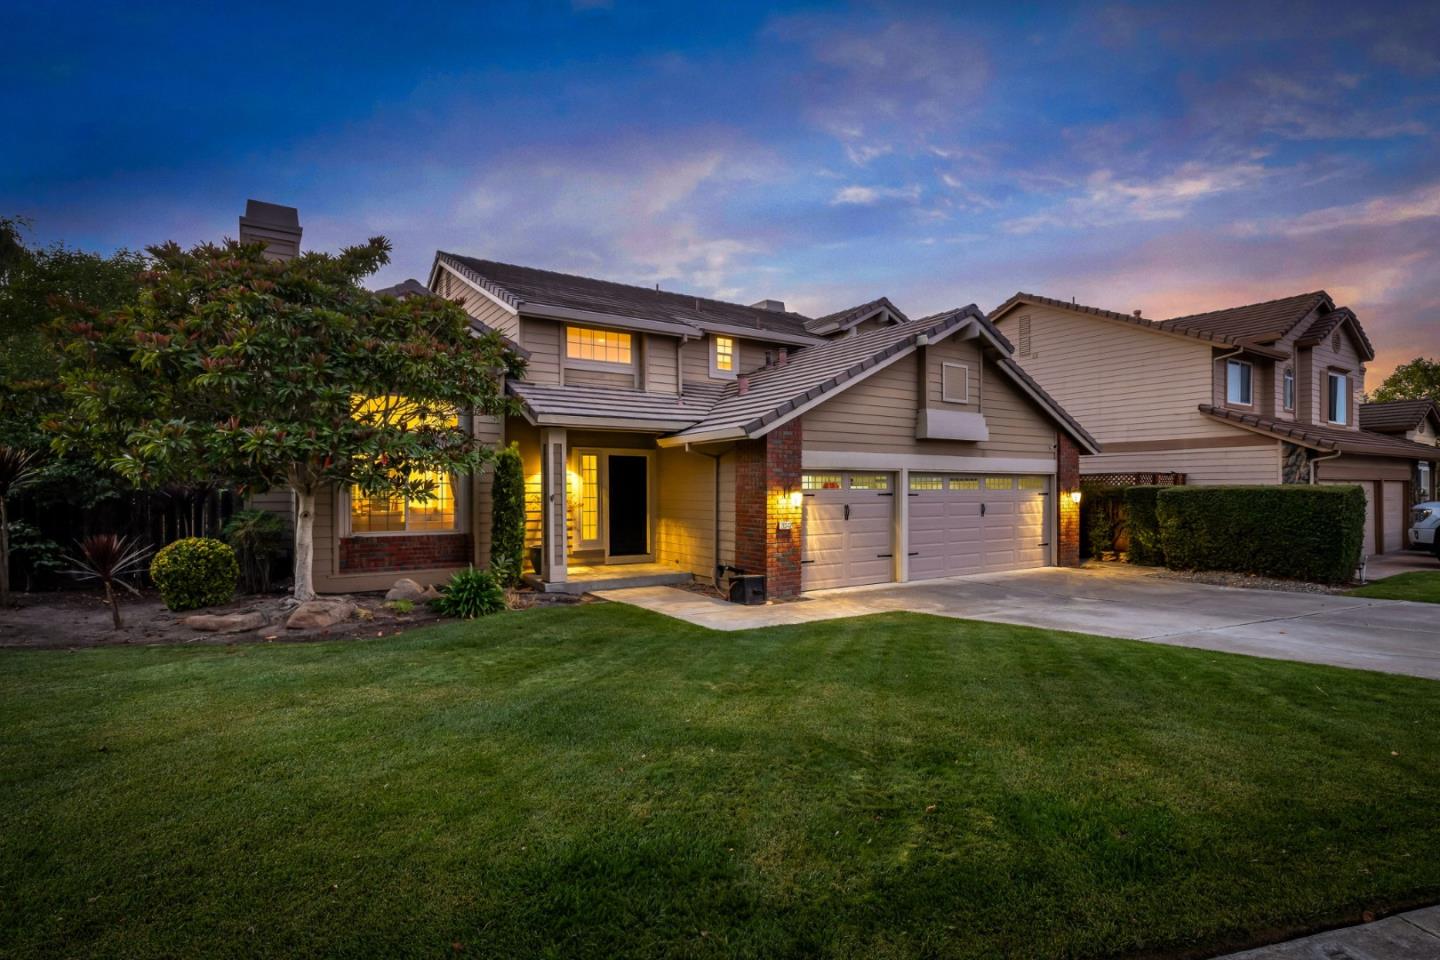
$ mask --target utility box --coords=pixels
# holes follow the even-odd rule
[[[760,605],[766,603],[766,579],[764,575],[754,575],[740,574],[731,577],[729,585],[729,601],[735,603],[749,605]]]

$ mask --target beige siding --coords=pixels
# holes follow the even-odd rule
[[[1056,428],[1047,416],[1016,388],[1003,372],[987,363],[983,365],[984,398],[979,410],[985,417],[991,438],[982,442],[920,440],[915,437],[918,402],[917,354],[910,354],[806,413],[803,424],[804,449],[965,456],[1051,456],[1055,450]]]
[[[469,315],[514,340],[520,330],[518,317],[455,276],[446,268],[442,267],[438,277],[439,290],[434,292],[447,299],[458,301]]]
[[[998,327],[1014,342],[1018,339],[1018,320],[1025,315],[1031,318],[1032,356],[1015,355],[1015,360],[1101,443],[1224,435],[1230,430],[1198,412],[1197,406],[1212,397],[1211,350],[1209,343],[1147,331],[1120,321],[1106,320],[1057,308],[1022,306],[1002,317]]]
[[[708,335],[705,339],[685,342],[680,350],[683,382],[689,384],[700,382],[726,383],[733,379],[712,377],[710,367],[711,341]],[[748,373],[759,369],[765,365],[767,351],[772,360],[778,356],[779,346],[759,341],[737,338],[737,373]]]
[[[1278,484],[1280,480],[1280,446],[1276,442],[1259,446],[1106,454],[1082,457],[1080,462],[1081,474],[1145,472],[1185,472],[1189,485],[1252,484]]]
[[[1308,386],[1311,402],[1305,418],[1320,424],[1328,423],[1326,407],[1328,395],[1328,374],[1334,367],[1348,371],[1350,395],[1347,411],[1347,426],[1357,427],[1358,406],[1363,400],[1364,376],[1363,363],[1348,332],[1342,329],[1340,337],[1340,351],[1333,350],[1330,336],[1309,350],[1311,357]]]
[[[679,343],[678,338],[652,334],[647,334],[644,339],[645,389],[650,392],[665,393],[677,393],[679,389],[678,369],[679,359],[678,351]]]
[[[564,382],[566,386],[586,386],[628,390],[637,388],[636,379],[634,372],[614,372],[606,370],[597,370],[582,368],[567,367],[564,372]]]
[[[657,562],[672,565],[701,579],[710,580],[715,560],[715,463],[712,458],[674,448],[659,450],[656,468],[657,474],[659,515],[656,527]]]
[[[735,565],[735,556],[736,524],[735,520],[736,502],[735,469],[736,461],[734,452],[723,455],[720,464],[720,562],[725,565]]]
[[[262,510],[276,514],[282,518],[288,527],[293,527],[294,501],[293,492],[288,488],[278,488],[262,493],[258,493],[249,497],[246,504],[248,509]]]
[[[563,347],[561,325],[555,321],[528,317],[521,319],[521,344],[530,354],[524,379],[532,382],[546,384],[560,384],[560,352]]]

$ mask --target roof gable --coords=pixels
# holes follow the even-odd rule
[[[848,330],[881,313],[888,313],[895,322],[908,323],[910,319],[884,296],[874,300],[808,321],[805,325],[807,330],[818,335],[830,335]]]
[[[1333,300],[1323,291],[1315,291],[1267,301],[1183,316],[1158,322],[1156,326],[1162,330],[1207,333],[1230,342],[1250,341],[1267,342],[1283,339],[1316,311],[1326,312],[1334,310]]]
[[[1383,433],[1403,433],[1417,428],[1428,419],[1434,428],[1440,429],[1440,404],[1433,400],[1421,399],[1362,404],[1359,408],[1359,426],[1364,430]]]

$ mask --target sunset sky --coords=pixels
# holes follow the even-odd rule
[[[1400,361],[1440,349],[1440,4],[1414,4],[918,5],[647,4],[617,1],[519,5],[279,4],[94,5],[6,4],[0,16],[5,49],[0,115],[10,142],[0,161],[0,214],[30,217],[35,240],[103,250],[232,236],[247,196],[300,207],[307,247],[331,249],[381,233],[395,241],[395,261],[375,283],[425,276],[436,248],[747,302],[770,296],[813,315],[885,294],[913,316],[972,302],[988,310],[1019,289],[1160,318],[1323,288],[1357,311],[1379,351],[1370,386]]]

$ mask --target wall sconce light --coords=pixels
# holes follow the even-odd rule
[[[1072,502],[1077,505],[1082,501],[1082,492],[1077,489],[1071,491],[1069,495]]]
[[[797,510],[801,508],[803,504],[803,493],[799,490],[788,490],[785,496],[785,501],[790,508]]]

